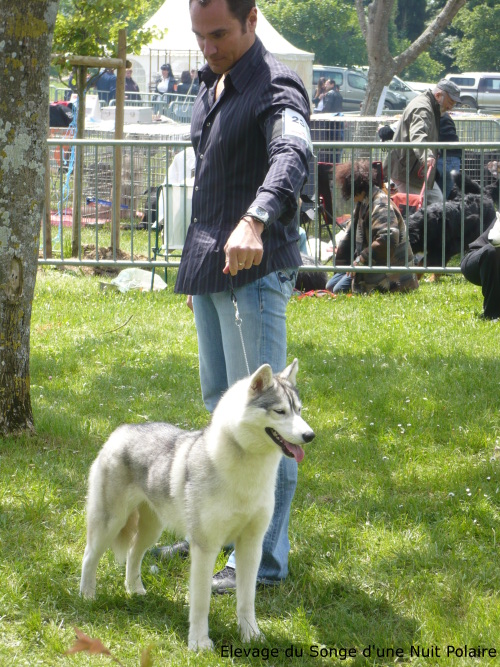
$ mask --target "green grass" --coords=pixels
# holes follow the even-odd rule
[[[80,566],[85,544],[85,491],[89,466],[109,433],[123,421],[167,420],[187,428],[202,427],[209,420],[200,398],[195,327],[183,297],[173,294],[172,281],[164,293],[119,293],[99,290],[99,278],[81,276],[78,270],[63,272],[45,268],[39,272],[32,322],[31,381],[37,436],[2,440],[0,451],[0,666],[112,664],[106,656],[62,655],[74,642],[73,625],[100,639],[125,666],[138,666],[142,649],[152,645],[153,665],[398,665],[494,665],[498,659],[446,656],[446,646],[500,649],[499,492],[500,398],[500,324],[480,321],[481,291],[454,275],[434,284],[423,282],[415,294],[330,299],[293,299],[289,307],[289,359],[300,358],[299,380],[306,418],[317,433],[299,470],[299,484],[292,509],[290,576],[280,587],[257,591],[257,615],[267,642],[253,645],[254,657],[233,656],[240,648],[233,595],[213,597],[209,622],[216,651],[193,656],[186,649],[188,622],[188,563],[176,560],[152,574],[153,561],[147,556],[142,568],[148,595],[140,599],[125,594],[122,569],[108,553],[99,564],[97,600],[84,602],[78,595]],[[356,657],[329,656],[344,647]],[[232,645],[233,658],[220,655]]]

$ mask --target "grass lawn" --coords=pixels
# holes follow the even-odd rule
[[[122,665],[139,666],[141,651],[150,646],[152,665],[399,665],[495,665],[500,654],[499,475],[500,441],[500,324],[478,320],[482,301],[479,289],[452,275],[435,284],[422,282],[419,290],[409,295],[293,299],[289,307],[289,359],[300,358],[299,382],[306,418],[317,435],[299,469],[299,484],[292,510],[290,576],[281,586],[257,591],[257,616],[267,642],[251,645],[251,656],[241,655],[233,595],[213,597],[210,618],[214,653],[188,653],[188,563],[177,559],[153,572],[154,560],[146,556],[142,575],[149,594],[142,599],[125,594],[123,570],[108,553],[98,569],[98,594],[95,601],[81,600],[78,594],[80,568],[85,542],[85,493],[88,468],[108,434],[120,423],[164,419],[190,429],[204,426],[209,418],[200,398],[195,327],[183,297],[173,294],[172,280],[164,293],[121,293],[99,290],[99,278],[83,276],[77,271],[40,269],[32,319],[31,381],[37,436],[3,440],[0,447],[0,666],[112,665],[109,655],[63,654],[74,642],[74,625],[103,642]]]

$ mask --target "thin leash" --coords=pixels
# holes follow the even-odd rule
[[[250,372],[242,330],[242,321],[239,313],[236,295],[235,294],[233,284],[232,277],[229,273],[229,283],[230,289],[231,299],[233,303],[235,311],[235,323],[239,330],[240,337],[242,348],[243,353],[246,366],[247,374],[250,375]]]

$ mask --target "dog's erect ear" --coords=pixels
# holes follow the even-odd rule
[[[270,365],[264,363],[251,377],[250,390],[256,393],[261,393],[267,389],[272,386],[273,380],[273,375],[272,370]]]
[[[296,386],[296,380],[298,369],[298,361],[295,357],[294,361],[279,374],[280,376],[294,386]]]

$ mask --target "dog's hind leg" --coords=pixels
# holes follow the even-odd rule
[[[189,634],[188,645],[190,650],[213,649],[213,644],[208,635],[208,616],[210,604],[212,579],[214,566],[219,551],[202,550],[196,543],[190,542],[191,565],[190,576],[190,600],[189,623]]]
[[[80,585],[80,592],[83,597],[90,598],[95,598],[96,582],[96,573],[98,564],[100,559],[106,550],[110,547],[126,521],[123,517],[106,518],[89,511],[88,518],[87,543],[84,554],[82,565],[82,571]]]
[[[137,529],[127,555],[126,566],[126,579],[125,583],[127,591],[132,594],[144,595],[146,591],[143,585],[141,577],[141,564],[145,553],[157,540],[161,534],[163,526],[156,513],[147,503],[142,503],[138,508],[138,518]]]

